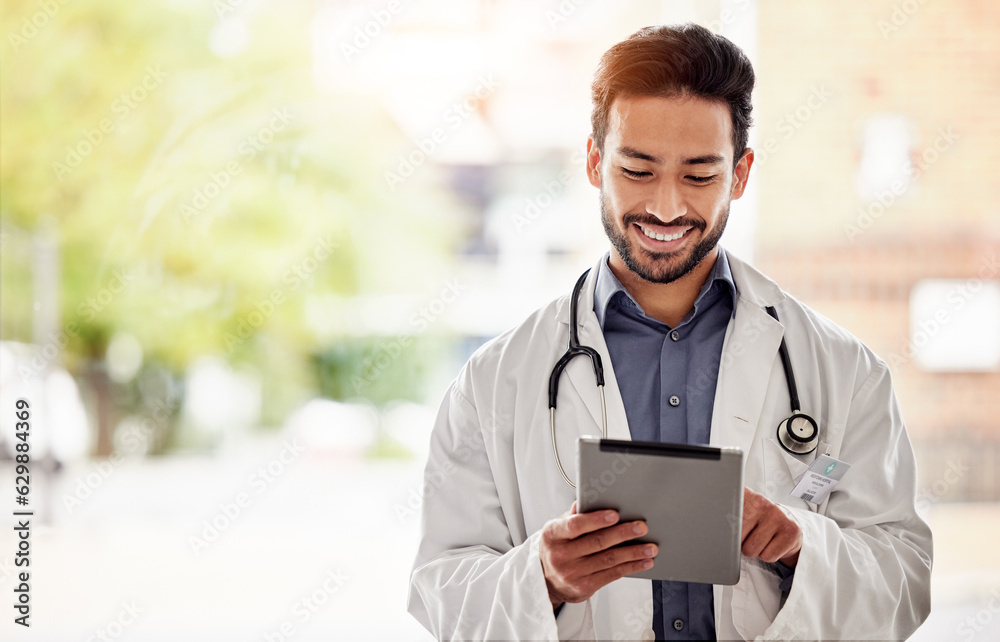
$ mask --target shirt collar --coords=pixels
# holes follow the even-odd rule
[[[604,328],[607,308],[613,298],[620,292],[632,302],[637,309],[645,313],[628,291],[624,287],[610,269],[609,264],[610,250],[605,255],[599,266],[594,298],[594,310],[602,329]],[[702,301],[716,282],[721,282],[724,291],[728,293],[734,300],[733,310],[735,314],[735,304],[736,288],[726,252],[723,247],[719,244],[717,259],[696,300],[692,312],[685,317],[685,321],[692,317]]]

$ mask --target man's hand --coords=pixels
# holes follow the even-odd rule
[[[745,487],[741,541],[742,540],[741,552],[748,557],[757,558],[770,563],[780,561],[790,567],[795,568],[802,543],[802,535],[799,526],[793,521],[776,505],[762,495]]]
[[[546,523],[543,529],[539,547],[541,563],[553,609],[564,602],[578,603],[588,599],[599,589],[617,579],[653,566],[653,558],[658,552],[657,545],[649,544],[615,547],[619,543],[645,535],[649,529],[643,521],[634,521],[616,525],[619,517],[617,511],[607,510],[578,514],[575,501],[569,512]]]

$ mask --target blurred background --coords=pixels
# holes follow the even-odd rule
[[[750,55],[758,75],[751,146],[758,150],[747,195],[735,203],[723,244],[764,271],[795,296],[849,329],[888,361],[919,462],[919,509],[935,528],[934,611],[915,639],[999,639],[1000,623],[1000,219],[992,177],[1000,168],[1000,6],[987,0],[810,2],[767,0],[389,0],[377,2],[244,0],[7,0],[0,11],[0,481],[3,507],[14,507],[15,399],[31,402],[32,629],[15,628],[12,609],[0,624],[4,638],[186,640],[430,639],[404,610],[407,582],[418,536],[421,478],[431,423],[446,386],[475,348],[561,293],[607,249],[595,191],[583,175],[592,75],[602,52],[644,25],[696,21],[732,39]],[[0,511],[0,591],[13,595],[16,545],[10,510]]]

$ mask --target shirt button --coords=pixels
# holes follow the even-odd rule
[[[684,623],[682,619],[678,618],[673,621],[673,627],[676,631],[680,631],[684,628]]]
[[[678,406],[680,404],[680,400],[678,396],[674,395],[669,398],[669,404],[674,407]]]
[[[655,633],[653,629],[645,629],[641,635],[641,640],[655,640]]]
[[[680,337],[680,335],[678,331],[675,330],[670,333],[670,337],[674,342],[679,341]]]

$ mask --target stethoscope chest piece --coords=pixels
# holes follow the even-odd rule
[[[809,416],[799,412],[794,412],[792,416],[780,423],[777,430],[777,436],[780,444],[785,450],[794,455],[803,455],[808,454],[815,450],[818,444],[819,431],[816,422]]]

